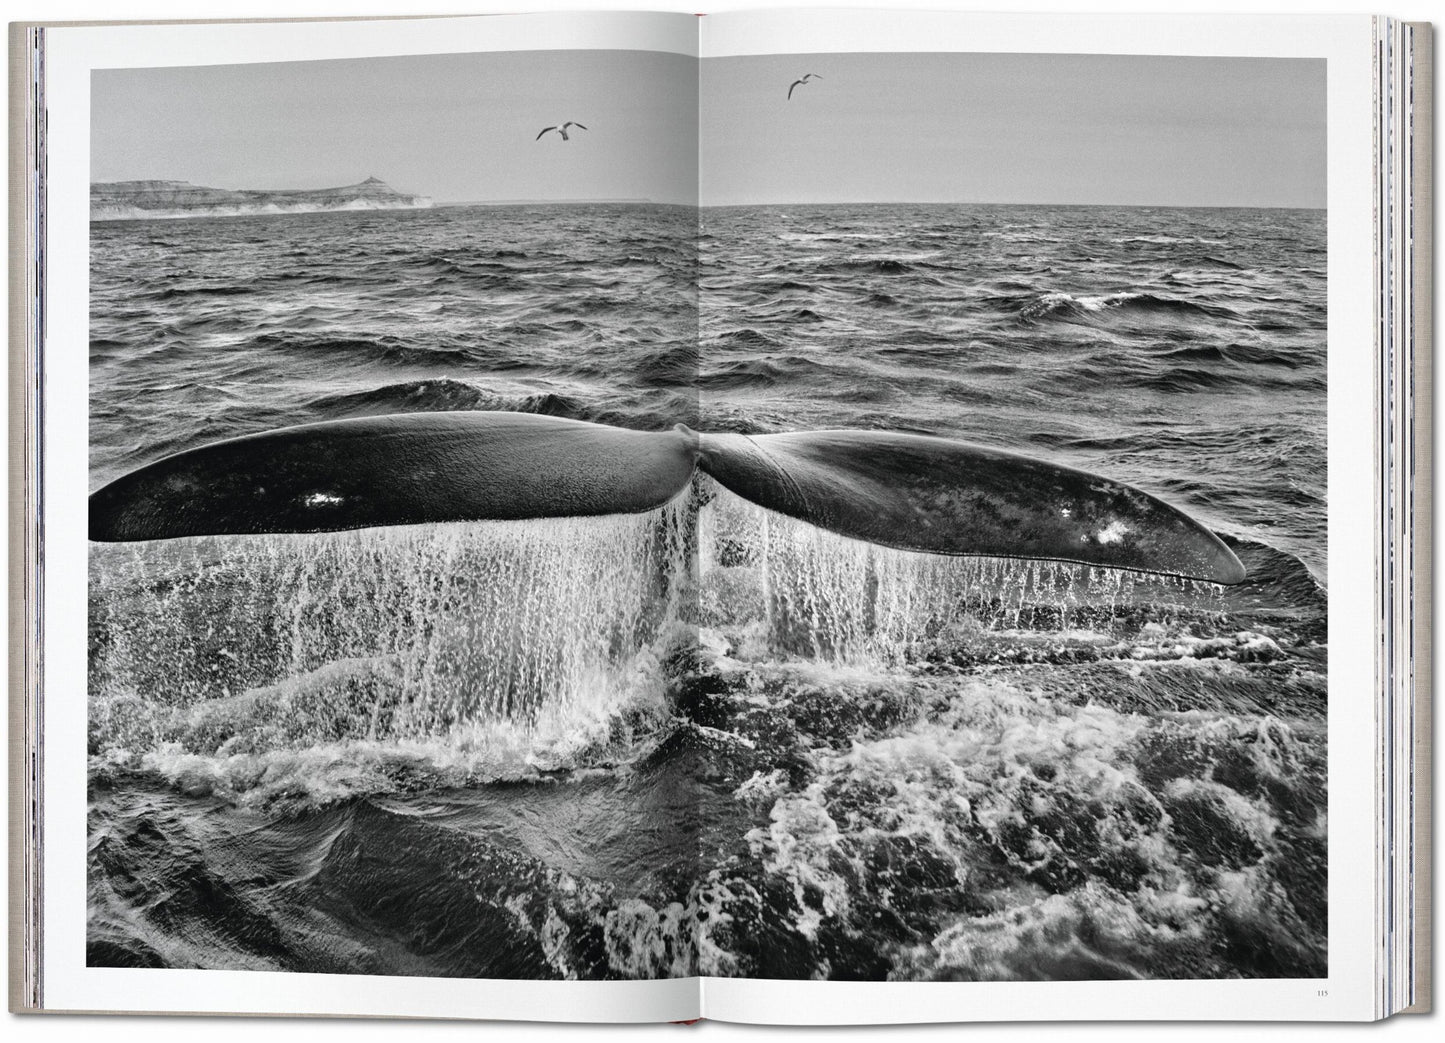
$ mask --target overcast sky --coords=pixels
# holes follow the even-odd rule
[[[1324,207],[1325,203],[1325,66],[1323,60],[1056,55],[870,53],[717,58],[702,63],[702,203],[708,204],[880,201],[1007,202]],[[92,84],[92,180],[174,179],[223,188],[310,188],[355,183],[370,175],[440,202],[530,199],[640,199],[691,203],[698,193],[697,72],[692,58],[650,51],[573,51],[473,54],[96,72]],[[554,133],[535,141],[539,129],[569,118],[590,127],[565,144]],[[806,71],[822,76],[787,97],[788,84]]]
[[[703,63],[702,199],[705,204],[768,202],[931,201],[1280,206],[1324,207],[1326,179],[1325,64],[1323,60],[1062,55],[857,53],[720,58]],[[808,71],[820,75],[786,100],[788,85]]]
[[[437,201],[536,199],[637,199],[690,204],[696,200],[696,62],[687,56],[659,52],[570,50],[422,56],[95,72],[92,81],[92,181],[168,179],[221,188],[315,188],[352,184],[374,175],[400,191],[429,195]],[[555,132],[536,142],[539,129],[568,120],[588,126],[564,143]]]

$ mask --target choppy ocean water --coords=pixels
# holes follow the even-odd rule
[[[1230,591],[1071,566],[932,557],[867,547],[764,512],[708,484],[652,515],[419,527],[312,536],[217,538],[90,547],[90,963],[509,977],[644,977],[693,974],[926,980],[1318,975],[1325,970],[1325,223],[1320,211],[891,206],[691,209],[600,204],[95,224],[92,231],[90,474],[96,486],[159,456],[221,438],[305,421],[437,409],[520,409],[625,426],[759,432],[842,426],[928,431],[1018,450],[1129,481],[1178,505],[1226,536],[1251,572]]]

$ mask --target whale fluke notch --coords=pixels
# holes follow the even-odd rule
[[[684,491],[698,468],[744,499],[836,533],[899,549],[943,554],[1053,559],[1229,583],[1242,581],[1245,569],[1219,538],[1179,510],[1128,485],[1020,455],[938,437],[879,431],[818,431],[771,435],[697,434],[681,425],[667,432],[636,431],[547,416],[500,412],[448,412],[329,421],[230,439],[161,459],[102,487],[90,497],[89,539],[110,542],[221,534],[333,531],[383,525],[636,513],[658,508]]]

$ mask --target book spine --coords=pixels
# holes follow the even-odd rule
[[[43,522],[40,516],[41,349],[44,336],[45,158],[44,31],[39,25],[13,24],[10,36],[10,442],[10,587],[10,760],[10,831],[9,1006],[12,1013],[43,1009],[41,865],[42,852],[40,699],[41,543]]]

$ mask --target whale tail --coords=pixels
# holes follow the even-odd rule
[[[939,437],[880,431],[833,430],[756,436],[702,435],[700,466],[728,489],[756,504],[850,537],[900,549],[940,554],[1061,560],[1234,584],[1244,579],[1244,567],[1220,539],[1189,516],[1158,499],[1120,482],[1016,454]]]
[[[695,466],[696,436],[688,432],[641,432],[531,414],[495,412],[447,412],[375,417],[304,425],[231,439],[173,455],[127,474],[90,495],[89,539],[106,542],[144,540],[215,534],[311,532],[444,521],[602,515],[648,511],[670,501],[688,484]]]
[[[389,416],[304,425],[219,442],[158,460],[99,489],[90,497],[89,538],[105,542],[226,534],[333,531],[384,525],[636,513],[660,507],[685,490],[697,468],[749,501],[839,534],[899,549],[942,554],[1053,559],[1229,583],[1244,579],[1244,567],[1219,538],[1178,509],[1127,485],[1035,459],[938,437],[874,431],[820,431],[770,435],[697,434],[680,425],[667,432],[640,432],[545,416],[496,412],[459,412]]]

